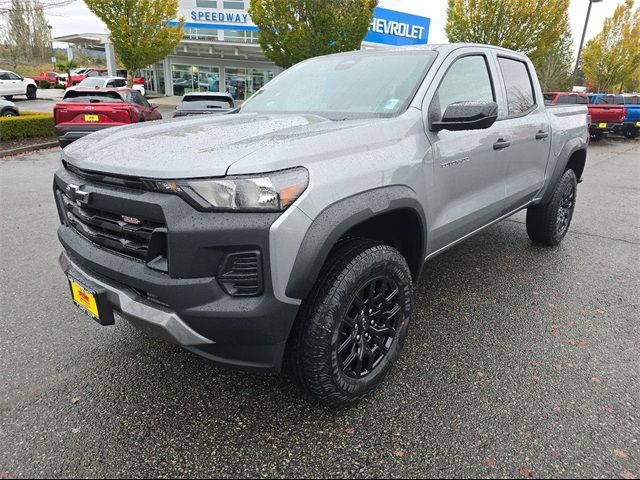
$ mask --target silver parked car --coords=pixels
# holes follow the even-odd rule
[[[17,106],[13,102],[6,100],[0,100],[0,117],[8,117],[19,116],[19,110]]]

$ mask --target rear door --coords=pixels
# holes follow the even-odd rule
[[[551,134],[543,99],[539,92],[532,65],[521,57],[500,53],[496,57],[500,73],[501,85],[507,104],[507,116],[497,122],[507,135],[510,145],[506,150],[507,164],[505,214],[529,202],[543,186],[550,149]],[[571,97],[564,101],[576,102]]]
[[[504,150],[495,147],[505,138],[502,126],[497,122],[489,129],[458,131],[431,131],[430,126],[431,122],[440,120],[447,106],[455,102],[470,101],[494,101],[502,104],[498,97],[495,66],[487,51],[471,47],[454,50],[440,67],[426,95],[422,109],[426,116],[426,132],[432,147],[432,155],[425,156],[431,163],[425,163],[425,179],[428,198],[426,202],[431,220],[431,233],[428,240],[430,254],[458,240],[498,218],[504,205],[505,191],[506,158]]]

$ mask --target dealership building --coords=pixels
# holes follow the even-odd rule
[[[265,57],[258,43],[258,30],[247,11],[250,0],[180,0],[178,18],[185,18],[185,35],[175,51],[164,60],[143,70],[148,90],[157,94],[171,96],[193,91],[228,91],[238,100],[244,100],[283,70]],[[389,9],[377,7],[368,33],[363,42],[363,48],[383,48],[391,46],[428,43],[430,18]],[[71,46],[88,47],[87,40],[100,37],[90,34],[55,37],[57,42],[65,42]],[[111,49],[107,40],[101,44],[109,56]],[[92,48],[101,48],[94,44]]]

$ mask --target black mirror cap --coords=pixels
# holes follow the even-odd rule
[[[496,121],[498,114],[498,106],[496,102],[477,102],[457,102],[449,105],[445,111],[441,121],[432,123],[432,128],[434,131],[445,130],[449,130],[453,131],[483,129],[489,128]]]

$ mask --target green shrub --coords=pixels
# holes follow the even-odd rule
[[[10,140],[37,137],[50,137],[55,135],[54,128],[53,113],[22,112],[21,115],[16,117],[0,117],[0,141],[6,141]]]
[[[46,80],[40,80],[38,86],[42,89],[47,89],[51,88],[51,84]]]

